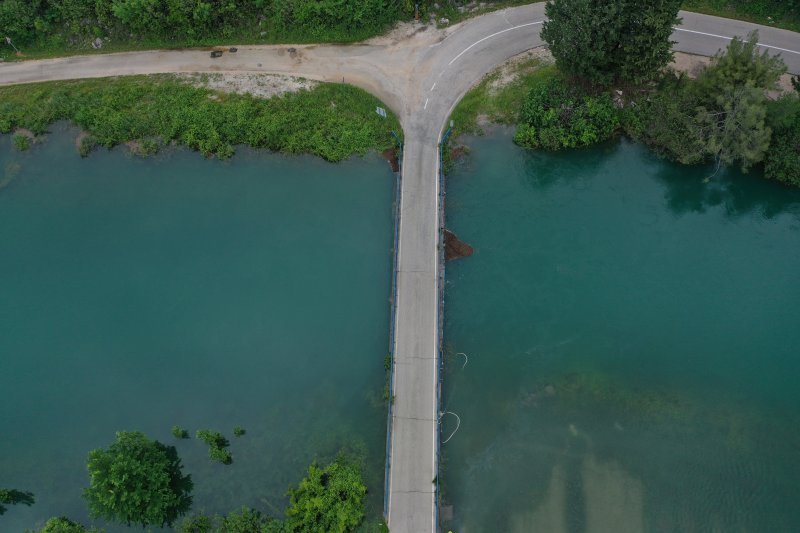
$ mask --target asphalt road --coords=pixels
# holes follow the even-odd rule
[[[438,276],[440,228],[438,166],[438,142],[449,113],[467,90],[489,71],[512,56],[543,44],[539,36],[545,5],[540,3],[487,14],[443,30],[421,28],[411,35],[376,39],[364,44],[341,46],[298,45],[293,47],[281,46],[240,46],[238,53],[211,60],[207,51],[160,51],[82,56],[59,59],[0,64],[0,85],[40,81],[138,74],[189,72],[254,72],[291,74],[324,81],[350,83],[368,90],[383,100],[399,116],[405,135],[400,212],[394,357],[394,395],[386,517],[392,533],[437,531],[435,480],[438,469],[439,415],[437,373],[440,340]],[[683,22],[673,35],[676,50],[710,56],[726,46],[732,36],[744,36],[753,29],[760,30],[760,41],[772,53],[780,53],[792,73],[800,73],[800,34],[726,19],[682,12]]]

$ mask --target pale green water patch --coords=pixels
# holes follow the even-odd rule
[[[447,178],[447,225],[476,249],[474,256],[447,265],[445,337],[449,353],[467,352],[470,363],[461,371],[464,357],[447,356],[444,407],[461,415],[461,428],[443,450],[445,503],[455,505],[454,531],[618,531],[796,531],[800,520],[795,502],[800,495],[800,390],[797,386],[800,306],[800,192],[731,171],[703,184],[709,170],[672,165],[625,141],[590,150],[549,154],[520,150],[505,133],[469,141],[473,151],[467,163]],[[445,438],[454,427],[450,416],[444,426]]]
[[[132,158],[123,150],[99,151],[82,161],[69,134],[59,133],[24,154],[12,150],[10,136],[0,137],[0,250],[0,388],[5,396],[0,412],[0,485],[34,492],[35,506],[11,508],[0,520],[0,531],[20,531],[56,514],[87,521],[81,491],[89,480],[84,468],[88,450],[112,443],[116,430],[138,430],[176,446],[195,482],[195,511],[226,512],[246,504],[273,515],[283,513],[285,488],[301,479],[312,459],[328,460],[343,447],[365,456],[370,516],[377,517],[382,509],[386,404],[382,403],[383,361],[388,344],[394,178],[387,164],[375,155],[334,165],[309,157],[289,157],[243,150],[229,162],[206,160],[194,153],[178,150],[149,159]],[[175,423],[188,429],[210,428],[222,431],[232,442],[233,466],[210,463],[206,446],[195,439],[177,442],[169,432]],[[242,438],[232,436],[236,424],[248,430]]]

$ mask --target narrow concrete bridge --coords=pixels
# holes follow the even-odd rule
[[[425,29],[377,38],[362,44],[344,46],[298,45],[292,53],[284,46],[240,46],[238,53],[211,60],[207,51],[160,51],[84,56],[0,65],[0,85],[56,80],[141,74],[192,72],[238,72],[291,74],[330,82],[344,81],[366,89],[382,99],[399,116],[405,135],[400,203],[399,240],[396,252],[397,279],[393,374],[393,394],[387,452],[386,517],[392,533],[437,532],[438,505],[435,480],[438,470],[439,427],[440,309],[440,241],[443,217],[440,208],[439,143],[443,127],[453,107],[470,87],[493,68],[513,56],[543,44],[539,34],[544,15],[543,2],[488,14],[443,30]],[[708,56],[725,47],[732,36],[744,36],[753,29],[760,29],[760,42],[773,52],[781,55],[792,73],[800,73],[800,35],[790,32],[732,20],[682,12],[683,24],[674,32],[675,50]]]

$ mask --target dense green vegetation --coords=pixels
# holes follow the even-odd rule
[[[772,139],[765,156],[764,169],[765,177],[800,187],[800,96],[795,94],[785,96],[779,100],[769,104],[767,121],[772,129]]]
[[[757,34],[751,34],[746,42],[735,38],[724,53],[715,57],[711,65],[695,80],[667,74],[655,93],[634,99],[625,112],[626,131],[633,137],[649,144],[661,153],[677,161],[688,164],[715,161],[717,166],[738,164],[745,170],[764,160],[773,133],[767,122],[768,97],[767,91],[775,89],[778,80],[785,71],[785,66],[779,58],[768,56],[766,52],[759,54],[756,46]]]
[[[145,526],[170,526],[190,509],[192,501],[191,493],[193,486],[190,475],[182,475],[181,462],[174,447],[165,445],[149,439],[141,432],[118,432],[114,443],[107,449],[97,449],[89,453],[87,468],[90,476],[90,486],[84,493],[92,516],[129,525],[138,524]]]
[[[55,517],[47,520],[43,527],[37,533],[102,533],[102,531],[95,528],[87,528],[84,526],[65,517]]]
[[[20,504],[30,506],[36,502],[34,496],[31,492],[16,490],[18,489],[0,489],[0,515],[4,514],[7,510],[6,505],[13,505]]]
[[[298,486],[289,490],[290,504],[286,512],[288,530],[296,532],[323,533],[341,533],[352,530],[362,522],[364,515],[363,502],[367,489],[361,479],[361,472],[358,466],[341,458],[322,469],[314,463],[309,467],[307,477],[302,480]]]
[[[725,17],[746,20],[760,24],[776,26],[794,31],[800,31],[800,1],[796,0],[684,0],[682,4],[683,9]]]
[[[383,0],[0,0],[0,28],[28,55],[92,50],[92,44],[101,44],[104,50],[113,50],[167,46],[194,46],[236,41],[240,43],[304,41],[357,41],[381,32],[396,21],[413,13],[413,4],[405,1]],[[5,56],[10,58],[12,50],[5,46]]]
[[[654,0],[647,2],[636,0],[600,0],[589,2],[585,0],[549,0],[546,5],[546,19],[540,36],[547,42],[559,68],[562,72],[593,87],[627,84],[638,85],[652,78],[672,60],[670,36],[676,23],[681,0]]]
[[[234,152],[234,145],[242,144],[289,153],[312,153],[330,161],[340,161],[354,154],[363,154],[372,149],[384,150],[394,146],[391,130],[401,131],[393,115],[387,121],[375,114],[375,107],[384,104],[366,92],[348,85],[321,84],[314,88],[267,99],[260,99],[247,95],[227,94],[192,86],[172,76],[133,77],[45,83],[0,88],[0,133],[7,133],[16,128],[26,128],[38,135],[45,133],[49,124],[59,120],[71,120],[91,135],[81,142],[81,151],[85,156],[95,144],[108,148],[130,141],[139,141],[140,152],[153,153],[163,144],[174,142],[201,151],[205,156],[230,157]]]
[[[520,112],[520,123],[514,139],[521,146],[554,150],[565,148],[585,147],[610,138],[619,126],[619,120],[617,111],[609,93],[603,92],[595,95],[587,94],[577,85],[571,84],[561,77],[555,77],[547,82],[532,88]]]

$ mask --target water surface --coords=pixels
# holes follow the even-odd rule
[[[315,158],[282,156],[243,150],[229,162],[211,161],[184,150],[146,159],[131,157],[124,149],[96,152],[83,161],[74,149],[74,132],[56,134],[27,153],[15,152],[7,135],[0,141],[0,279],[0,386],[4,400],[0,410],[0,485],[34,492],[35,506],[11,508],[0,520],[1,531],[18,531],[38,525],[49,516],[62,515],[87,522],[81,491],[87,485],[86,452],[111,443],[117,430],[139,430],[176,447],[195,483],[195,511],[225,512],[247,505],[280,517],[289,483],[297,483],[314,457],[326,461],[343,447],[366,458],[372,516],[382,508],[385,419],[383,361],[388,342],[394,177],[385,162],[374,155],[333,166]],[[210,463],[205,445],[195,439],[177,442],[169,432],[175,423],[191,430],[210,428],[222,431],[232,441],[233,466]],[[231,435],[235,424],[248,430],[240,439]]]
[[[443,448],[444,502],[454,507],[453,531],[637,532],[642,531],[800,531],[800,386],[800,192],[731,170],[704,184],[710,169],[681,167],[656,158],[644,148],[624,141],[589,150],[549,154],[518,149],[506,133],[472,140],[470,159],[447,178],[447,225],[476,249],[475,256],[447,264],[444,408],[461,416],[461,428]],[[443,439],[455,428],[455,417],[446,414]]]

